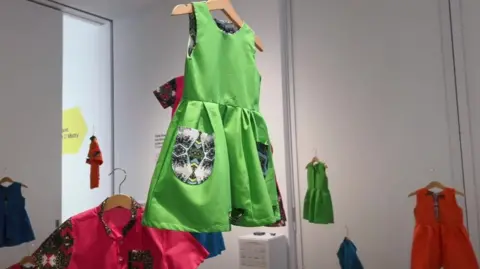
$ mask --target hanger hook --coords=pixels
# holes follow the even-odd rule
[[[118,189],[118,193],[121,194],[121,188],[123,184],[126,180],[127,178],[127,174],[126,170],[125,170],[121,168],[115,168],[107,175],[111,176],[115,171],[119,170],[123,172],[124,174],[124,178],[119,185]]]
[[[348,225],[345,225],[345,230],[346,236],[348,239],[349,235],[349,230]]]
[[[317,155],[317,148],[314,148],[313,151],[315,158]]]
[[[7,172],[7,168],[5,166],[3,173],[5,176]]]

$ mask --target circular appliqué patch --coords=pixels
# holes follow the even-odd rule
[[[174,148],[172,152],[172,167],[175,175],[183,182],[190,185],[199,185],[205,182],[212,173],[215,155],[214,135],[208,134],[192,128],[179,127],[177,133]]]

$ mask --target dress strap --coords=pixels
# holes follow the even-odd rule
[[[195,24],[196,32],[196,41],[197,43],[205,36],[208,31],[208,30],[212,25],[212,21],[211,21],[213,18],[208,7],[207,3],[203,1],[199,2],[192,2],[192,6],[193,6],[196,25]]]
[[[416,194],[416,204],[418,205],[422,203],[426,198],[428,193],[428,190],[425,188],[420,188],[415,192]]]
[[[446,198],[447,196],[447,199],[450,199],[456,201],[456,190],[453,188],[447,188],[443,190],[443,193]]]

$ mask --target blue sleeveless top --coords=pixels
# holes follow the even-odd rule
[[[337,253],[337,256],[339,260],[340,265],[342,269],[364,269],[364,268],[357,254],[357,249],[354,243],[349,239],[345,237]]]
[[[35,239],[34,233],[28,216],[25,207],[25,199],[21,193],[22,184],[15,182],[8,186],[0,185],[0,247],[7,247],[19,245],[23,243],[29,242]]]

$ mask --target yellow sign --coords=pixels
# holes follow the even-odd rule
[[[62,129],[62,154],[74,154],[78,153],[83,143],[87,133],[88,129],[79,107],[63,110]]]

